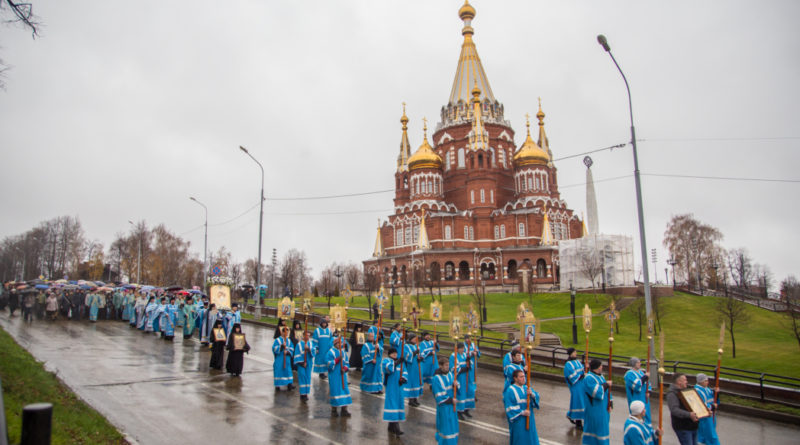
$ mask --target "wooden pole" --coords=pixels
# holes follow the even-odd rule
[[[664,334],[662,330],[660,333],[660,355],[658,372],[659,376],[659,429],[663,432],[663,381],[665,373],[665,370],[663,366],[664,362]],[[659,445],[662,443],[662,439],[663,433],[658,438]]]
[[[584,355],[585,375],[588,373],[589,369],[589,330],[585,330],[585,353]]]
[[[456,387],[458,371],[458,337],[454,337],[454,363],[453,398],[453,411],[456,412],[457,410],[457,398]]]
[[[526,348],[526,352],[525,357],[527,368],[527,378],[526,383],[527,381],[528,391],[531,387],[530,378],[531,380],[531,372],[532,364],[529,355],[531,348],[529,344]],[[530,413],[530,393],[526,394],[527,404],[527,409]],[[530,430],[530,414],[526,420],[526,430]]]

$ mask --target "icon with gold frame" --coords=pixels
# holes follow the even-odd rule
[[[292,300],[285,296],[279,303],[279,318],[286,320],[293,318],[294,314],[294,308],[295,304]]]
[[[401,296],[401,313],[403,317],[403,318],[407,318],[409,315],[411,311],[411,297],[409,294],[403,293]]]
[[[438,322],[441,321],[442,317],[442,304],[439,302],[431,302],[430,307],[431,315],[431,319]]]
[[[687,388],[678,392],[679,397],[685,409],[696,414],[698,418],[705,418],[711,416],[711,414],[695,388]]]
[[[589,333],[592,329],[592,312],[587,303],[585,306],[583,310],[583,324],[584,330]]]
[[[242,333],[234,333],[233,335],[232,333],[233,339],[233,350],[238,351],[244,350],[246,344],[245,335]]]
[[[538,324],[534,315],[531,311],[527,311],[523,319],[519,320],[520,326],[520,344],[527,348],[533,348],[539,345],[540,337],[538,334]]]
[[[330,309],[330,324],[336,329],[345,329],[347,324],[347,312],[346,308],[341,306],[337,304],[336,306]]]
[[[462,320],[461,316],[460,311],[456,306],[451,312],[450,318],[450,322],[449,331],[450,337],[456,340],[462,337],[463,331]]]

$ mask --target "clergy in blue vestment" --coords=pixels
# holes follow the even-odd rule
[[[241,323],[241,312],[239,312],[239,308],[237,303],[233,303],[232,306],[231,311],[225,315],[225,321],[224,323],[225,325],[229,336],[231,331],[233,326],[238,323]]]
[[[633,367],[627,371],[624,376],[627,400],[628,407],[634,400],[641,400],[645,405],[645,411],[644,420],[647,425],[651,423],[649,395],[652,389],[649,383],[649,374],[641,369],[641,362],[637,357],[632,357],[628,364]]]
[[[456,342],[455,346],[457,350],[450,355],[449,364],[450,369],[455,373],[458,384],[456,398],[458,417],[461,420],[465,420],[464,414],[465,408],[465,401],[467,393],[466,387],[467,385],[467,368],[466,357],[462,343]]]
[[[289,328],[284,326],[282,335],[273,341],[272,350],[274,355],[273,368],[273,379],[276,392],[282,386],[287,386],[287,390],[293,390],[293,377],[291,364],[293,360],[294,353],[289,335]]]
[[[584,376],[585,371],[583,363],[578,359],[576,348],[567,348],[568,359],[565,363],[563,372],[565,380],[570,391],[570,402],[567,414],[567,417],[570,422],[576,425],[579,429],[583,427],[584,410],[581,392],[581,382]]]
[[[158,303],[156,303],[155,298],[151,296],[144,310],[144,332],[154,332],[154,320],[158,307]]]
[[[207,322],[209,312],[212,307],[206,301],[203,308],[198,312],[198,324],[199,334],[201,345],[207,345],[209,341],[209,330]]]
[[[653,445],[656,441],[661,432],[653,429],[649,424],[644,421],[644,417],[645,405],[642,401],[636,400],[629,405],[629,411],[631,414],[624,424],[624,432],[623,441],[624,445]]]
[[[712,416],[699,419],[697,439],[698,444],[707,445],[719,445],[720,443],[716,430],[716,416]],[[699,373],[696,377],[696,384],[695,389],[703,401],[710,412],[715,412],[717,407],[715,402],[714,391],[709,388],[709,379],[705,374]]]
[[[163,297],[161,297],[153,315],[153,331],[163,337],[164,335],[165,326],[161,323],[165,323],[162,319],[162,315],[166,312],[166,299]]]
[[[465,335],[465,354],[468,359],[468,379],[465,403],[464,415],[468,417],[472,417],[468,410],[475,409],[476,399],[476,393],[477,387],[476,382],[477,360],[481,355],[478,345],[472,341],[470,335]]]
[[[539,445],[539,440],[535,420],[532,409],[538,409],[540,398],[539,393],[531,389],[524,383],[526,378],[525,373],[520,370],[516,370],[513,375],[514,383],[504,393],[503,400],[509,426],[510,441],[509,445]],[[529,424],[527,418],[530,418]]]
[[[307,402],[310,391],[311,385],[312,369],[314,360],[315,351],[310,331],[304,331],[302,339],[295,344],[294,349],[294,357],[293,362],[297,370],[298,382],[300,397],[301,401]]]
[[[349,371],[347,365],[348,359],[344,344],[340,335],[337,334],[334,338],[332,347],[328,349],[326,363],[329,374],[328,385],[329,383],[329,399],[331,406],[331,415],[334,417],[340,415],[344,417],[349,417],[351,416],[346,407],[352,403],[348,382],[347,372]],[[341,407],[340,414],[336,412],[336,407]]]
[[[393,327],[393,331],[391,332],[389,344],[394,348],[400,352],[402,348],[403,338],[402,328],[400,323],[396,323]]]
[[[98,313],[100,305],[100,295],[92,291],[86,295],[86,304],[89,308],[89,320],[93,322],[97,322]]]
[[[419,339],[415,334],[411,333],[402,353],[404,362],[404,367],[408,374],[408,382],[404,385],[403,390],[404,398],[409,399],[409,406],[420,406],[417,398],[421,396],[423,391],[422,385],[420,364],[419,363],[419,348],[417,344]]]
[[[146,326],[146,308],[149,303],[145,298],[145,296],[140,294],[136,301],[135,306],[136,322],[135,326],[140,330],[145,330]],[[153,299],[149,301],[154,301]]]
[[[217,309],[215,304],[211,303],[208,308],[208,310],[204,312],[203,330],[206,336],[206,341],[209,342],[213,340],[210,338],[211,328],[219,320],[222,325],[222,315]]]
[[[527,366],[525,365],[523,357],[521,351],[518,349],[513,351],[512,360],[508,365],[504,367],[504,373],[506,377],[503,390],[504,395],[508,387],[514,384],[514,377],[513,379],[514,372],[518,370],[527,371]],[[527,384],[527,381],[523,383]],[[526,377],[527,380],[527,374]]]
[[[377,394],[381,394],[383,386],[382,383],[381,358],[383,353],[383,345],[379,343],[375,342],[374,336],[372,332],[367,332],[366,341],[361,349],[362,367],[360,386],[361,390],[368,393]]]
[[[315,355],[313,371],[319,374],[320,379],[325,379],[327,370],[327,354],[331,347],[331,331],[328,325],[328,319],[324,319],[320,322],[320,326],[316,328],[313,335],[313,339],[316,350],[315,351]]]
[[[181,309],[183,316],[184,321],[183,328],[183,338],[187,339],[192,337],[195,328],[196,312],[195,314],[196,306],[192,302],[190,297],[187,297],[184,302],[183,306]]]
[[[437,361],[437,354],[439,351],[439,347],[438,342],[434,342],[430,333],[425,331],[422,335],[424,339],[420,344],[420,355],[422,370],[423,382],[426,383],[431,384],[432,378],[435,372],[438,368]]]
[[[454,396],[453,385],[459,385],[455,380],[454,373],[449,370],[448,358],[443,357],[439,359],[439,367],[432,378],[431,384],[436,406],[436,440],[439,445],[454,445],[458,443],[459,429],[459,425],[454,404],[453,394]]]
[[[112,298],[113,306],[113,315],[114,319],[122,319],[123,311],[123,304],[124,296],[122,292],[118,289],[114,291]]]
[[[513,362],[513,356],[515,351],[521,351],[521,347],[519,342],[517,340],[513,340],[511,344],[511,350],[503,356],[503,370],[504,376],[506,373],[506,367]]]
[[[370,326],[367,332],[373,334],[374,338],[376,338],[378,343],[380,343],[382,348],[384,345],[384,335],[382,330],[378,326],[378,319],[376,318],[373,322],[372,326]]]
[[[381,366],[384,376],[384,382],[386,393],[384,400],[384,405],[383,420],[389,422],[388,429],[391,434],[399,435],[403,434],[399,427],[399,422],[405,421],[405,414],[404,399],[401,387],[408,382],[408,372],[403,368],[401,376],[401,361],[397,356],[397,351],[394,347],[390,346],[387,350],[388,354],[387,358],[383,359]]]
[[[581,393],[584,409],[584,429],[582,437],[582,445],[606,445],[610,444],[609,423],[610,411],[613,406],[609,403],[611,382],[607,382],[602,375],[603,367],[601,360],[593,359],[590,363],[590,371],[582,381]]]

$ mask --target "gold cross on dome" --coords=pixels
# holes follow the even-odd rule
[[[404,115],[406,112],[406,102],[402,102],[403,110]]]

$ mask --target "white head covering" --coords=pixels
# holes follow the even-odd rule
[[[635,416],[639,416],[643,413],[645,409],[645,405],[642,401],[636,400],[630,404],[630,409],[631,415]]]

